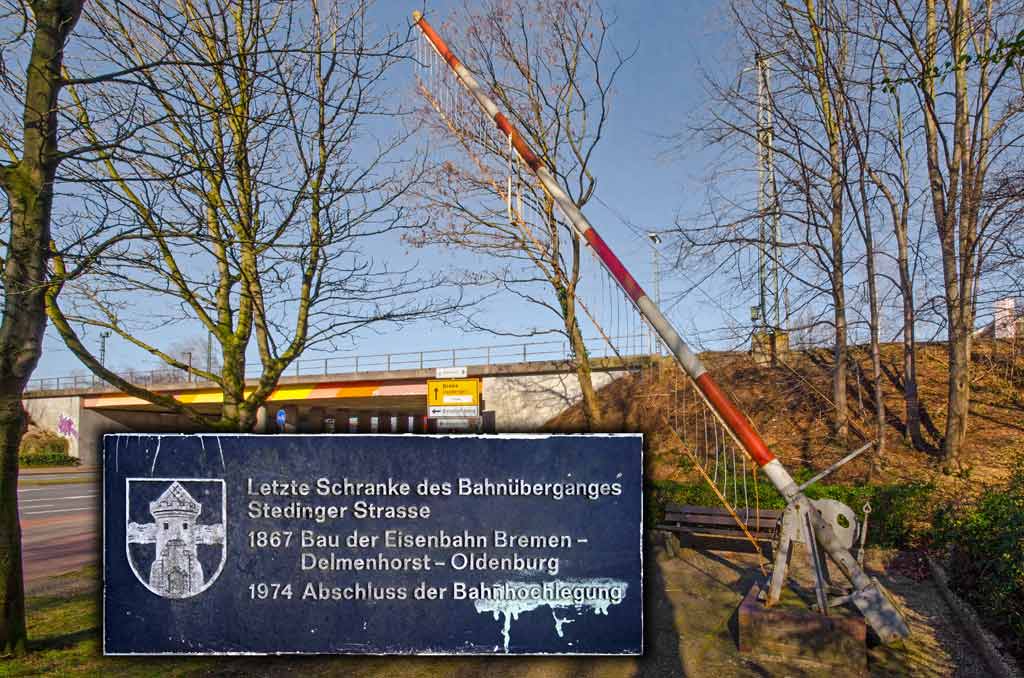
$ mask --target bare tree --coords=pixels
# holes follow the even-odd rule
[[[948,345],[950,372],[943,454],[947,468],[954,464],[966,430],[969,406],[970,344],[980,302],[1013,289],[1019,240],[1010,217],[1020,202],[1002,179],[1014,176],[1013,156],[1020,149],[1023,69],[1018,59],[1022,5],[1019,1],[957,0],[941,3],[934,0],[813,3],[807,0],[799,7],[779,2],[763,7],[736,0],[732,14],[742,40],[757,55],[770,55],[775,66],[772,91],[775,149],[784,239],[780,264],[795,283],[798,315],[813,318],[805,304],[825,291],[816,281],[822,272],[827,276],[836,340],[836,366],[845,365],[845,292],[863,283],[868,300],[878,437],[884,434],[879,349],[880,304],[877,220],[891,220],[896,243],[897,286],[902,297],[903,370],[907,431],[914,444],[923,449],[915,354],[916,328],[922,317],[935,319],[931,301],[915,309],[915,259],[928,258],[936,251],[942,278],[937,300]],[[684,229],[684,237],[703,253],[762,245],[749,228],[765,217],[724,192],[713,205],[714,225]],[[729,83],[712,84],[719,105],[702,129],[714,144],[740,143],[745,150],[758,143],[755,101]],[[837,414],[844,411],[840,371],[832,373]],[[862,281],[845,279],[861,256],[868,271]],[[935,226],[934,235],[909,233],[911,220]],[[854,224],[862,234],[863,252],[846,235]]]
[[[327,346],[366,327],[425,317],[449,309],[436,280],[414,276],[412,271],[376,264],[364,251],[411,225],[397,200],[418,178],[417,165],[404,163],[405,132],[374,133],[373,120],[389,126],[401,113],[387,102],[386,76],[405,54],[404,39],[391,33],[372,37],[362,1],[332,3],[261,0],[240,5],[226,0],[189,0],[172,9],[160,0],[148,0],[122,5],[96,4],[86,13],[116,62],[133,73],[142,86],[132,112],[147,124],[128,147],[104,155],[97,164],[104,177],[92,183],[96,199],[113,217],[139,230],[136,238],[106,254],[57,298],[60,286],[52,286],[46,302],[50,320],[71,350],[97,375],[126,392],[217,430],[252,431],[261,407],[290,363],[311,346]],[[103,328],[175,369],[216,384],[224,394],[220,412],[212,417],[161,393],[134,384],[102,365],[82,342],[75,327]],[[218,347],[220,370],[207,370],[204,361],[185,362],[153,330],[170,322],[211,334]],[[72,95],[86,138],[94,143],[125,102],[102,91],[86,94],[73,87]],[[250,346],[259,355],[255,384],[247,382]],[[173,61],[150,68],[156,55],[172,55]],[[58,276],[66,269],[63,256],[53,258]]]
[[[869,143],[867,136],[878,138],[883,148],[873,154],[866,149],[859,159],[871,181],[883,197],[888,209],[897,246],[896,261],[898,272],[898,282],[902,303],[902,339],[903,371],[902,381],[905,412],[905,431],[915,448],[924,450],[924,442],[921,432],[921,409],[917,379],[915,285],[911,259],[911,241],[909,227],[911,208],[915,200],[910,164],[911,142],[906,131],[908,122],[902,95],[893,92],[883,106],[876,99],[877,87],[869,87],[864,93],[866,105],[857,107],[857,113],[851,116],[851,124],[855,125],[857,138],[865,137],[864,147]],[[879,71],[884,82],[891,77],[886,57],[886,46],[883,41],[875,39],[873,48],[868,50],[870,61],[869,83],[876,84]],[[876,37],[881,23],[877,16],[872,16],[869,24]],[[880,109],[884,111],[879,122],[875,123],[872,113]]]
[[[18,126],[0,128],[0,147],[5,157],[0,167],[0,182],[7,205],[5,222],[9,225],[3,244],[3,315],[0,327],[0,436],[2,440],[0,484],[0,655],[21,654],[27,649],[21,557],[21,537],[17,506],[18,448],[28,422],[21,404],[21,395],[39,359],[46,322],[44,303],[55,177],[62,158],[58,143],[58,101],[64,82],[61,75],[65,44],[81,15],[82,3],[63,0],[36,0],[28,3],[6,2],[0,5],[0,21],[20,27],[14,36],[3,36],[16,44],[24,37],[30,43],[24,79],[7,72],[8,63],[0,52],[0,72],[5,96],[20,104],[23,116]]]
[[[806,22],[814,57],[812,67],[817,96],[814,102],[820,113],[828,144],[828,184],[829,188],[828,215],[828,227],[831,252],[831,273],[835,337],[833,378],[834,424],[836,433],[844,439],[848,432],[848,410],[846,397],[847,327],[846,290],[844,263],[843,238],[844,224],[843,203],[846,181],[846,166],[844,142],[842,133],[846,123],[841,91],[838,86],[846,72],[848,56],[848,46],[840,34],[833,32],[837,38],[834,45],[827,44],[827,35],[819,24],[819,18],[836,21],[836,9],[827,2],[820,17],[813,0],[805,0],[805,12],[802,18]],[[791,14],[786,18],[796,28],[796,17]]]
[[[848,238],[851,222],[846,202],[849,173],[846,109],[839,84],[852,66],[841,33],[834,28],[844,20],[844,3],[828,3],[818,8],[811,0],[798,5],[783,2],[755,3],[745,0],[733,0],[729,13],[751,65],[766,59],[772,74],[769,102],[771,108],[776,202],[755,207],[757,199],[742,200],[736,192],[737,159],[747,167],[765,141],[758,109],[762,102],[738,79],[708,79],[713,101],[707,118],[698,123],[696,131],[711,145],[730,151],[722,162],[724,169],[709,178],[710,224],[681,223],[679,231],[689,255],[722,269],[746,250],[761,249],[775,256],[762,237],[759,223],[776,213],[781,225],[776,264],[791,282],[793,314],[812,324],[826,324],[832,329],[832,429],[841,440],[847,435],[849,415],[847,401],[848,342],[847,275],[849,267]],[[747,289],[750,276],[734,271],[738,283]]]
[[[430,216],[427,229],[410,240],[417,245],[440,245],[469,250],[495,259],[498,266],[476,270],[465,278],[470,283],[508,291],[553,314],[559,321],[558,333],[568,341],[581,390],[586,425],[593,431],[601,426],[601,414],[591,375],[591,366],[581,327],[581,302],[577,295],[582,263],[580,238],[556,210],[555,202],[519,163],[508,142],[484,131],[490,123],[469,114],[446,114],[433,126],[439,139],[458,142],[454,158],[438,165],[428,190],[420,194],[420,203]],[[608,120],[611,89],[626,59],[609,44],[609,24],[598,2],[589,1],[490,0],[477,10],[467,4],[454,28],[469,67],[475,69],[550,172],[565,186],[576,205],[582,208],[593,196],[598,182],[592,171],[592,160]],[[433,107],[443,112],[447,91],[431,92],[429,82],[424,89]],[[428,120],[438,119],[435,110],[427,110]]]
[[[878,287],[876,236],[873,217],[874,205],[873,196],[869,196],[868,170],[865,158],[867,153],[866,140],[857,128],[849,136],[856,151],[858,172],[855,195],[851,197],[851,203],[855,205],[852,211],[865,246],[864,258],[866,271],[866,281],[869,312],[870,355],[871,359],[875,416],[875,453],[871,461],[872,471],[881,470],[881,461],[884,454],[887,422],[884,398],[880,338],[881,316]],[[844,98],[848,105],[851,100],[848,92],[844,92]],[[855,116],[851,111],[847,119],[851,119]]]
[[[216,374],[222,370],[220,358],[213,349],[213,340],[212,333],[208,333],[206,337],[195,335],[175,342],[169,346],[168,353],[178,360],[189,365],[195,364],[208,372]]]
[[[994,45],[1017,32],[1022,10],[1019,2],[952,0],[923,0],[905,1],[891,0],[882,5],[891,42],[898,50],[899,62],[893,64],[893,80],[910,82],[918,101],[918,115],[923,131],[931,213],[938,240],[942,269],[949,368],[947,418],[941,453],[947,469],[959,465],[959,454],[966,435],[970,401],[970,372],[971,346],[986,252],[1008,202],[985,200],[988,176],[1020,151],[1021,88],[1024,82],[1018,61],[980,58],[991,53]],[[939,76],[944,63],[951,64],[952,78]]]
[[[846,110],[844,120],[856,170],[845,186],[850,196],[851,212],[864,244],[865,283],[868,306],[869,343],[873,386],[875,454],[871,461],[871,471],[880,471],[885,448],[887,426],[881,355],[881,334],[882,315],[879,286],[882,277],[878,269],[881,247],[874,224],[881,218],[891,216],[898,245],[899,288],[903,295],[905,398],[907,405],[907,429],[917,443],[920,435],[916,389],[914,338],[913,280],[910,275],[907,247],[907,219],[910,203],[910,180],[898,98],[894,103],[895,110],[890,111],[877,98],[879,91],[874,84],[887,72],[882,44],[876,39],[877,32],[864,28],[878,26],[875,17],[866,8],[855,5],[843,24],[835,28],[854,62],[848,77],[837,79],[837,87]]]

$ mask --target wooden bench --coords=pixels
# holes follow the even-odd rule
[[[694,506],[675,504],[667,504],[665,511],[665,519],[655,528],[674,535],[697,539],[706,544],[711,543],[723,550],[736,547],[736,539],[749,544],[749,540],[730,513],[723,507]],[[744,510],[738,513],[741,519],[746,518],[745,524],[751,535],[761,546],[763,552],[767,552],[765,546],[770,547],[776,536],[777,523],[783,512],[779,510],[761,509],[758,517],[752,509],[746,517]],[[672,547],[671,540],[667,540],[671,553]]]

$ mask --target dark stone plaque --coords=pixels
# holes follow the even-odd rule
[[[118,434],[104,437],[104,652],[112,654],[319,653],[390,654],[639,654],[642,650],[642,439],[640,435],[491,436],[283,435],[270,436]]]

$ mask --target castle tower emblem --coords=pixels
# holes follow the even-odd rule
[[[150,586],[167,597],[180,598],[195,595],[203,583],[203,571],[197,555],[197,546],[194,536],[196,529],[196,520],[202,508],[179,483],[175,482],[155,502],[150,503],[150,511],[156,522],[156,548],[157,556],[151,568],[149,579]]]
[[[146,489],[152,497],[152,485],[145,486],[141,483],[161,482],[167,485],[156,499],[148,502],[148,511],[153,523],[128,522],[127,531],[128,557],[136,576],[152,592],[162,597],[179,599],[191,597],[206,589],[216,578],[222,569],[225,551],[224,526],[225,526],[223,481],[195,480],[171,480],[129,479],[128,501],[130,506],[133,496],[133,481],[136,496]],[[186,483],[201,492],[204,487],[196,483],[219,483],[217,486],[205,486],[207,496],[220,494],[220,505],[221,514],[219,523],[201,523],[204,506],[185,488]],[[200,546],[221,548],[220,558],[213,576],[207,578],[200,555]],[[148,569],[148,577],[143,577],[145,562],[151,555],[152,559]],[[153,544],[155,552],[138,546]],[[218,562],[208,556],[207,563]],[[131,505],[127,513],[131,517]]]

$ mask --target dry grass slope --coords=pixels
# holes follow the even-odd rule
[[[881,460],[882,472],[871,481],[894,483],[914,480],[935,482],[943,493],[973,493],[1006,479],[1012,466],[1024,459],[1024,343],[977,341],[973,351],[972,406],[968,441],[962,456],[965,473],[947,477],[938,470],[937,455],[945,423],[947,362],[944,344],[924,344],[918,348],[919,382],[926,449],[914,449],[906,438],[902,390],[901,345],[889,344],[882,346],[883,388],[887,413],[886,448]],[[854,430],[846,441],[836,440],[829,431],[832,354],[827,349],[793,352],[783,366],[758,368],[746,353],[709,353],[701,356],[716,381],[731,395],[755,425],[777,456],[793,471],[822,469],[873,436],[873,386],[868,347],[854,347],[848,397]],[[604,387],[600,392],[607,430],[644,432],[649,476],[653,480],[689,480],[681,454],[674,446],[664,424],[674,416],[685,417],[672,397],[673,381],[681,378],[677,367],[668,359],[662,359]],[[837,472],[832,480],[858,482],[870,479],[867,453]],[[550,430],[581,431],[582,416],[577,406],[560,414],[547,425]]]

